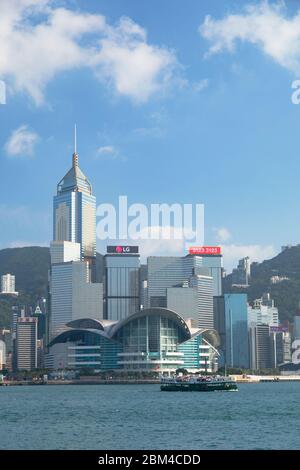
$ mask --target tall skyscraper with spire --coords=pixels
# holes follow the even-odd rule
[[[48,331],[48,339],[52,338],[65,329],[67,323],[75,319],[88,318],[101,319],[103,315],[103,285],[95,282],[96,240],[96,199],[93,195],[91,184],[78,165],[78,156],[76,146],[76,129],[75,131],[75,145],[71,168],[57,185],[57,193],[54,197],[53,206],[53,240],[50,247],[51,259],[50,284],[50,313]]]
[[[78,156],[76,146],[76,130],[75,133],[75,147],[72,160],[72,167],[61,180],[57,186],[57,194],[54,198],[54,202],[53,207],[54,211],[53,218],[53,241],[67,241],[80,244],[81,259],[89,261],[91,265],[96,257],[96,199],[92,192],[92,187],[88,179],[79,167],[78,162]]]

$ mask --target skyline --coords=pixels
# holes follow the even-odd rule
[[[188,10],[177,0],[171,8],[154,0],[150,6],[135,1],[115,2],[59,2],[38,2],[42,10],[33,18],[27,18],[27,28],[20,31],[13,41],[0,21],[0,32],[8,44],[2,51],[5,58],[17,51],[17,42],[23,35],[26,58],[18,64],[18,54],[12,70],[0,63],[0,79],[5,81],[7,90],[6,104],[0,106],[0,166],[2,174],[0,216],[3,222],[0,248],[27,245],[48,245],[51,238],[51,203],[58,179],[69,167],[73,146],[73,125],[77,122],[78,150],[81,167],[91,180],[97,203],[116,203],[120,195],[127,194],[130,203],[203,203],[205,207],[205,245],[223,244],[225,267],[231,269],[242,256],[250,256],[251,260],[270,258],[278,252],[281,245],[298,243],[300,226],[295,216],[299,197],[297,186],[297,121],[300,109],[291,102],[292,82],[300,76],[300,34],[296,31],[300,15],[294,2],[288,1],[281,9],[278,2],[248,2],[252,10],[247,9],[236,1],[228,1],[226,6],[213,2],[190,3]],[[19,8],[37,3],[31,0],[2,3],[5,21],[11,19]],[[262,19],[284,31],[287,27],[293,32],[291,40],[282,34],[280,48],[271,28],[258,28]],[[59,35],[63,51],[49,51],[41,40]],[[52,60],[47,70],[42,73],[43,63],[36,60],[45,51],[52,54]],[[158,254],[183,254],[158,243],[154,248]],[[21,76],[24,66],[30,67],[30,73]],[[250,32],[255,21],[258,26],[254,33]],[[136,71],[136,60],[144,65]],[[37,23],[44,28],[42,38]],[[234,31],[227,28],[234,21]],[[124,60],[131,64],[124,70]],[[33,49],[39,41],[40,50]]]

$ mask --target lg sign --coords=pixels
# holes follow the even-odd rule
[[[107,253],[122,254],[136,254],[140,251],[138,251],[138,246],[123,246],[117,245],[119,246],[107,246]]]

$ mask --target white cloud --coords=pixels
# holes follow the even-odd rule
[[[252,43],[261,49],[268,56],[283,67],[288,69],[296,74],[300,73],[300,9],[293,17],[289,17],[286,13],[284,2],[278,2],[274,4],[270,4],[266,1],[259,4],[245,6],[242,14],[230,14],[220,20],[214,19],[210,16],[206,16],[205,21],[200,25],[199,30],[200,34],[211,43],[209,54],[219,53],[225,50],[233,52],[237,41]]]
[[[45,87],[59,72],[87,67],[94,71],[99,79],[106,82],[117,94],[129,97],[136,102],[145,102],[154,93],[162,90],[171,80],[176,62],[175,54],[167,48],[149,44],[145,30],[128,18],[121,18],[117,26],[110,26],[103,15],[91,14],[55,6],[51,0],[1,0],[0,33],[0,77],[5,78],[15,91],[26,91],[38,105],[43,102]]]
[[[103,146],[98,148],[97,153],[100,155],[104,154],[105,155],[115,155],[116,153],[116,149],[112,146]]]
[[[209,81],[208,79],[203,79],[193,84],[193,90],[197,92],[201,92],[202,91],[206,88],[208,87]]]
[[[231,238],[231,234],[229,230],[227,228],[223,227],[215,229],[216,240],[219,242],[223,242],[226,241]]]
[[[97,149],[96,156],[97,159],[115,160],[126,161],[126,159],[120,152],[117,148],[111,145],[105,145],[107,146],[102,146]]]
[[[39,137],[37,133],[28,129],[28,126],[23,125],[13,131],[5,145],[5,150],[8,156],[13,157],[23,157],[32,156],[34,153],[34,148],[39,139]]]
[[[276,253],[275,249],[273,245],[239,245],[231,244],[229,245],[222,245],[222,250],[224,261],[224,265],[226,269],[230,272],[233,268],[237,266],[238,260],[244,257],[249,256],[251,262],[257,261],[260,262],[266,259],[272,258]]]
[[[115,90],[120,94],[129,96],[139,102],[145,102],[154,93],[162,89],[169,83],[176,60],[173,52],[165,48],[147,44],[145,30],[140,27],[128,18],[122,18],[116,28],[108,28],[106,37],[100,41],[100,51],[94,59],[100,70],[99,77],[106,79],[109,83],[113,78]]]

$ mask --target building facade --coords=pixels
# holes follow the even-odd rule
[[[4,294],[17,295],[18,293],[15,288],[15,276],[11,274],[7,273],[7,274],[1,276],[1,294]]]
[[[226,334],[225,357],[225,362],[228,367],[249,368],[250,363],[249,356],[248,320],[247,311],[247,294],[231,294],[224,294],[225,327]]]
[[[248,320],[249,326],[253,324],[258,325],[262,324],[277,327],[279,324],[279,316],[277,307],[275,307],[274,302],[271,298],[269,293],[265,293],[261,299],[256,299],[253,304],[253,306],[248,306]]]
[[[109,320],[119,321],[137,312],[140,308],[140,280],[139,276],[140,266],[140,258],[138,252],[138,247],[126,246],[110,246],[107,248],[108,252],[104,257],[105,269],[105,294],[104,298],[105,314],[105,318]]]
[[[297,311],[295,317],[294,315],[293,332],[293,339],[295,340],[299,339],[300,341],[300,307]]]
[[[53,241],[50,246],[51,266],[49,287],[50,299],[50,313],[49,317],[47,341],[56,336],[69,321],[84,317],[91,317],[97,319],[103,319],[103,284],[95,282],[96,274],[95,266],[96,256],[96,200],[92,193],[92,188],[90,183],[78,166],[78,156],[76,151],[73,155],[72,167],[57,186],[57,194],[54,198],[53,209]]]
[[[153,256],[148,258],[147,263],[147,287],[148,307],[166,306],[166,289],[172,287],[178,286],[189,281],[193,276],[202,275],[212,277],[212,296],[222,295],[222,255],[189,255],[182,257],[171,257]]]
[[[152,372],[169,374],[179,368],[185,367],[194,371],[205,371],[215,370],[217,353],[216,348],[220,342],[216,331],[205,329],[194,329],[178,314],[167,309],[159,308],[153,308],[140,311],[118,322],[105,320],[97,321],[90,319],[77,320],[68,324],[66,330],[51,341],[50,356],[53,356],[52,368],[76,368],[89,367],[98,370],[114,369],[139,372]]]
[[[251,369],[255,370],[259,370],[268,369],[275,367],[274,356],[272,344],[270,334],[270,325],[258,325],[252,324],[249,329],[250,349],[250,363]]]
[[[17,370],[22,371],[31,371],[37,368],[37,319],[33,317],[21,317],[17,319],[16,340],[16,364]]]
[[[219,290],[217,286],[221,285],[221,269],[218,271],[220,276],[220,284],[218,275],[216,277],[217,267],[204,267],[204,263],[209,264],[206,257],[189,255],[184,257],[149,257],[147,261],[148,266],[147,273],[147,293],[145,296],[147,299],[148,308],[155,307],[165,307],[174,310],[186,319],[192,318],[196,321],[199,328],[213,328],[214,324],[213,303],[213,298],[214,292]],[[210,259],[210,265],[215,264]]]
[[[249,285],[250,279],[250,257],[246,257],[239,260],[237,268],[233,269],[232,274],[232,285],[235,286],[247,287]]]
[[[5,342],[1,339],[0,340],[0,371],[5,368],[6,364],[6,346]]]
[[[53,264],[51,268],[51,279],[50,283],[51,303],[50,332],[51,339],[59,333],[66,323],[79,318],[88,317],[94,318],[99,320],[103,318],[103,285],[100,283],[90,283],[90,271],[88,262],[84,261],[74,261],[57,264]]]
[[[93,260],[96,256],[96,228],[95,224],[96,216],[96,199],[92,193],[92,187],[87,178],[78,166],[78,155],[74,152],[72,167],[57,185],[57,194],[54,198],[53,205],[53,241],[67,241],[80,244],[81,254],[81,258]]]

